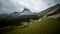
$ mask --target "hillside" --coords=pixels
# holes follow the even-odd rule
[[[25,28],[24,28],[16,27],[18,28],[14,30],[9,32],[6,32],[6,34],[60,34],[59,30],[60,32],[60,19],[43,19],[40,21],[36,20],[38,21],[31,21],[31,24],[28,24],[30,25]]]

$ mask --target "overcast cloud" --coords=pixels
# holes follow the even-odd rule
[[[11,12],[18,11],[18,12],[22,10],[23,10],[24,7],[26,7],[32,11],[33,12],[39,12],[49,7],[58,3],[60,3],[60,0],[0,0],[0,13],[3,12],[9,12],[7,13]]]

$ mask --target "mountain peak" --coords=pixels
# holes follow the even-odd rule
[[[27,15],[31,15],[33,13],[27,8],[23,8],[25,9],[21,12],[15,12],[11,14],[15,16]]]
[[[23,11],[24,13],[26,11],[31,12],[29,9],[25,7]]]

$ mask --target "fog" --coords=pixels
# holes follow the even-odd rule
[[[11,13],[17,11],[17,12],[21,12],[22,11],[24,7],[26,7],[32,11],[33,12],[39,12],[45,9],[58,3],[60,3],[60,0],[0,0],[0,13]]]

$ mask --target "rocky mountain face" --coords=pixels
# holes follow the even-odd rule
[[[59,18],[60,14],[59,16],[60,12],[60,4],[57,4],[43,11],[41,11],[38,15],[46,17],[48,16],[53,17],[57,17],[57,14]]]
[[[29,9],[25,8],[24,9],[21,13],[21,15],[31,15],[32,13]]]
[[[55,14],[60,14],[60,4],[58,4],[53,7],[55,9],[51,10],[51,12],[47,13],[47,15],[55,15]],[[55,7],[55,8],[54,7]]]

